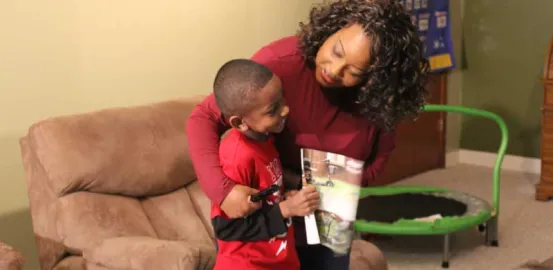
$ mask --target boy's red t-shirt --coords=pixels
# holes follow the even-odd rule
[[[273,184],[279,184],[282,188],[277,192],[270,195],[264,203],[275,206],[281,200],[284,190],[282,182],[282,166],[280,162],[278,152],[274,145],[274,138],[264,142],[251,140],[236,130],[232,130],[221,143],[219,152],[222,169],[227,176],[238,184],[249,186],[261,190],[267,188]],[[214,270],[238,269],[242,270],[253,269],[273,269],[277,270],[286,269],[299,269],[299,262],[295,246],[294,233],[292,224],[290,219],[286,223],[289,232],[265,241],[224,241],[217,239],[218,251]],[[218,205],[212,204],[211,218],[219,217],[228,218]]]

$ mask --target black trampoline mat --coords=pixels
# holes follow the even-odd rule
[[[404,194],[377,196],[369,196],[364,198],[359,201],[357,216],[358,220],[374,221],[381,222],[392,223],[400,219],[413,219],[431,216],[431,215],[440,214],[444,217],[449,216],[461,216],[465,214],[467,210],[467,205],[461,202],[452,199],[436,196],[429,194],[405,193]]]

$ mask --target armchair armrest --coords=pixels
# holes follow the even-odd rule
[[[7,270],[18,270],[22,269],[25,262],[25,260],[21,253],[13,248],[13,247],[7,245],[7,244],[0,242],[0,269]]]

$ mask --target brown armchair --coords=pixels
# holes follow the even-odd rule
[[[192,165],[188,157],[185,124],[188,114],[196,103],[192,101],[170,101],[145,106],[111,109],[85,114],[59,117],[45,120],[33,125],[26,136],[20,140],[33,224],[42,269],[209,269],[213,267],[215,253],[213,234],[209,220],[210,203],[196,182]]]
[[[18,270],[22,269],[25,263],[25,260],[22,254],[18,251],[12,247],[4,243],[0,242],[0,269],[5,270]]]
[[[38,250],[41,269],[162,269],[166,270],[195,269],[212,269],[215,260],[214,236],[209,217],[210,202],[199,187],[187,150],[185,123],[196,101],[175,100],[137,107],[109,109],[85,114],[64,116],[43,120],[31,126],[26,136],[20,141],[33,225]],[[352,256],[361,269],[385,269],[377,267],[369,268],[384,257],[375,247],[367,243],[357,243],[358,250]]]

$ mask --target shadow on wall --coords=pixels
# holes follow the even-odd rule
[[[25,270],[33,270],[40,269],[36,249],[34,234],[32,230],[32,226],[30,213],[28,209],[26,209],[0,216],[0,240],[13,247],[23,254],[25,258]]]
[[[509,110],[499,106],[483,106],[481,109],[495,113],[502,117],[506,124],[509,132],[509,141],[507,150],[507,154],[512,153],[523,153],[527,156],[531,156],[531,153],[536,152],[535,145],[531,144],[523,143],[531,138],[535,138],[536,136],[540,136],[541,130],[540,126],[534,127],[530,129],[524,125],[525,120],[515,117]],[[466,133],[462,135],[462,140],[468,140],[473,139],[471,145],[475,146],[478,151],[484,150],[489,152],[496,153],[499,148],[501,136],[500,129],[494,121],[486,119],[468,116],[464,116],[463,120],[462,129],[471,131],[471,134]],[[533,185],[536,184],[534,175],[530,175],[525,179]],[[529,164],[524,164],[521,166],[533,166]],[[472,132],[477,130],[477,133]]]
[[[466,44],[465,46],[466,41],[464,35],[462,35],[461,40],[461,50],[460,61],[458,61],[459,65],[459,69],[463,70],[467,70],[468,68],[468,63],[466,51]]]
[[[540,153],[541,124],[528,126],[529,122],[536,118],[536,108],[528,105],[523,114],[514,115],[511,109],[505,107],[500,105],[483,105],[478,108],[495,113],[502,117],[506,123],[509,131],[509,141],[507,153],[527,157],[534,157],[536,153]],[[499,146],[500,140],[500,131],[496,123],[487,119],[468,116],[464,116],[462,123],[462,138],[461,145],[470,145],[472,149],[490,152],[496,152]],[[535,95],[542,95],[542,91],[533,91],[528,103],[533,105],[533,100],[540,99]],[[542,89],[535,87],[533,89]]]

